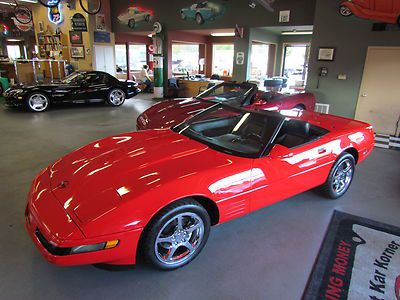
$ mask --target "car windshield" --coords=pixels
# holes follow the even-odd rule
[[[209,101],[226,103],[232,106],[241,106],[245,101],[252,93],[254,91],[254,87],[251,85],[239,84],[227,83],[223,83],[215,86],[198,95],[196,98]]]
[[[80,82],[84,77],[84,74],[79,72],[75,72],[68,76],[64,79],[63,78],[62,83],[70,84],[72,83],[76,83]]]
[[[218,104],[173,128],[175,132],[196,140],[218,151],[238,156],[254,158],[261,156],[266,148],[270,143],[275,133],[285,118],[278,114],[272,113],[251,111],[240,109],[225,105]]]

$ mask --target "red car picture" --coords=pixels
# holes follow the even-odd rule
[[[378,0],[348,0],[341,3],[340,8],[340,15],[347,17],[353,15],[353,14],[359,18],[368,19],[381,22],[395,24],[397,23],[400,24],[400,0],[384,0],[386,1]]]
[[[165,270],[171,270],[184,266],[196,257],[205,246],[211,226],[220,224],[321,185],[326,196],[333,199],[343,196],[351,185],[356,165],[362,162],[372,151],[374,144],[373,128],[369,124],[336,116],[297,110],[277,112],[248,110],[217,103],[201,113],[170,129],[147,130],[122,134],[96,141],[73,152],[56,161],[37,175],[29,191],[25,214],[27,231],[44,258],[57,265],[76,265],[102,263],[118,265],[135,264],[138,259],[144,259],[155,267]]]
[[[314,111],[316,103],[315,96],[311,93],[303,93],[290,96],[275,92],[268,92],[258,91],[257,85],[246,83],[241,84],[233,83],[221,83],[202,93],[194,98],[165,100],[155,104],[138,117],[136,126],[138,130],[162,128],[168,128],[178,124],[209,107],[221,102],[250,109],[283,110],[296,108],[310,111]]]

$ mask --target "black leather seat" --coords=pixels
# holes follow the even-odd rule
[[[277,138],[275,143],[282,145],[288,148],[292,148],[306,143],[309,141],[310,129],[310,123],[297,120],[291,120],[286,122],[285,123],[278,137]]]

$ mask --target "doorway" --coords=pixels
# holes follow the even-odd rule
[[[400,78],[397,73],[400,69],[400,47],[369,47],[368,49],[362,82],[356,110],[356,119],[364,121],[373,125],[375,132],[383,134],[398,136],[400,134],[399,130],[400,114],[400,103],[397,91],[400,84]]]
[[[116,71],[114,47],[110,46],[94,45],[94,69],[97,71],[101,71],[106,72],[114,76],[115,76]]]
[[[281,75],[288,78],[287,85],[290,87],[295,88],[293,87],[300,88],[305,87],[307,79],[308,71],[309,54],[310,46],[309,44],[284,44],[284,55],[282,73]]]

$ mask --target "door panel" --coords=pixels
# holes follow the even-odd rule
[[[393,11],[393,0],[375,0],[374,2],[375,6],[375,10],[379,12],[392,13]]]
[[[251,210],[255,210],[318,186],[325,182],[333,163],[332,154],[333,145],[327,139],[323,138],[318,141],[295,148],[289,155],[281,158],[274,158],[266,157],[254,161],[253,170],[257,171],[255,174],[252,188],[254,191],[252,195],[251,206]],[[264,180],[257,180],[257,178],[264,178]]]
[[[385,134],[396,135],[397,123],[400,117],[400,103],[398,93],[398,88],[400,85],[400,78],[399,74],[400,66],[400,47],[369,47],[367,55],[362,83],[359,96],[356,112],[356,119],[372,124],[376,132]]]

